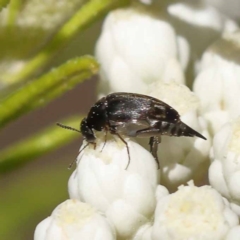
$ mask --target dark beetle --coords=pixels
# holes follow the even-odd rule
[[[170,106],[163,102],[155,98],[148,96],[139,94],[119,92],[117,93],[113,93],[106,96],[97,101],[95,105],[91,108],[87,117],[82,120],[80,128],[80,131],[88,143],[96,145],[95,141],[96,139],[94,132],[94,130],[99,131],[105,131],[118,136],[124,143],[126,145],[129,159],[126,169],[130,162],[130,157],[128,145],[121,135],[132,137],[149,137],[150,151],[155,159],[159,167],[159,163],[157,155],[158,145],[160,142],[160,136],[163,135],[174,136],[178,137],[183,136],[193,137],[196,136],[206,140],[206,138],[199,133],[188,126],[181,121],[178,112]],[[74,130],[72,128],[59,124],[59,126]]]

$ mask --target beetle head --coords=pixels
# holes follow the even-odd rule
[[[96,138],[92,129],[88,126],[87,121],[87,120],[88,119],[84,118],[81,123],[80,130],[83,136],[86,140],[87,142],[91,143],[95,143]]]

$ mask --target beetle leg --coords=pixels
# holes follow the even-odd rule
[[[105,139],[104,144],[102,148],[101,151],[102,152],[105,146],[107,141],[107,136],[108,130],[109,129],[105,128],[105,132],[104,141]]]
[[[153,151],[154,137],[150,137],[149,141],[150,149],[150,153],[154,152]]]
[[[125,169],[126,171],[130,163],[130,155],[129,148],[127,143],[122,137],[119,133],[117,133],[116,129],[113,127],[111,127],[110,130],[111,134],[117,135],[126,146],[128,155],[128,163]]]
[[[79,155],[87,146],[88,148],[89,144],[94,144],[94,150],[96,146],[96,143],[89,143],[89,142],[79,151]],[[70,170],[75,162],[77,163],[77,158],[71,162],[68,167],[69,171]]]
[[[160,165],[157,154],[158,148],[158,144],[159,144],[161,139],[160,136],[151,136],[149,142],[150,147],[150,151],[152,154],[158,166],[158,169],[160,169]],[[139,130],[136,132],[136,136],[142,136],[147,135],[145,136],[153,135],[160,132],[158,128],[151,127],[149,128]]]
[[[159,144],[161,139],[160,138],[159,136],[153,136],[155,137],[150,137],[149,142],[150,147],[150,151],[152,154],[158,166],[158,169],[160,169],[160,164],[159,162],[157,153],[158,149],[158,144]]]
[[[137,131],[135,137],[150,137],[156,135],[160,134],[159,133],[159,129],[154,127],[151,127],[143,129]]]
[[[126,146],[128,155],[128,163],[125,169],[126,171],[130,163],[130,154],[128,145],[126,141],[122,138],[120,134],[116,133],[113,134],[115,134],[119,137]]]

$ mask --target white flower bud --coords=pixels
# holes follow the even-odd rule
[[[218,192],[209,186],[196,187],[191,181],[188,186],[183,186],[179,187],[178,191],[172,194],[164,196],[158,200],[154,220],[152,236],[152,240],[184,240],[188,239],[195,240],[223,240],[228,232],[239,224],[238,217],[228,206]]]
[[[152,240],[152,233],[153,229],[152,222],[150,222],[140,227],[137,232],[133,239],[134,240]],[[156,199],[157,201],[165,196],[167,196],[169,193],[167,189],[163,186],[162,185],[158,185],[156,191]]]
[[[106,218],[101,215],[92,207],[89,204],[83,203],[75,199],[71,199],[73,200],[68,200],[56,207],[51,216],[40,222],[36,228],[34,236],[34,240],[77,240],[81,239],[88,240],[112,240],[116,239],[115,232],[111,224],[107,220]]]
[[[146,94],[159,99],[168,104],[178,111],[181,117],[181,120],[189,126],[200,133],[208,139],[206,141],[200,138],[194,137],[195,138],[187,137],[176,137],[162,136],[162,142],[159,144],[158,155],[160,161],[162,182],[169,190],[175,190],[180,185],[188,181],[193,178],[197,184],[202,181],[205,176],[209,162],[209,152],[211,144],[211,139],[208,133],[206,124],[202,118],[198,116],[197,111],[199,104],[199,100],[186,86],[175,83],[159,83],[161,82],[150,85],[146,93]]]
[[[84,149],[79,155],[77,168],[70,178],[69,183],[69,193],[71,198],[77,198],[92,205],[106,214],[107,218],[113,223],[116,229],[118,237],[122,237],[123,239],[127,239],[134,235],[138,228],[149,222],[153,214],[155,207],[155,190],[159,179],[156,162],[150,153],[138,144],[128,139],[125,139],[128,145],[130,154],[130,166],[125,170],[129,160],[126,145],[118,138],[114,139],[109,139],[104,146],[104,141],[98,137],[97,146],[95,150],[90,146]]]
[[[213,145],[211,153],[213,160],[209,170],[209,180],[211,185],[225,197],[230,201],[232,209],[240,216],[240,161],[240,117],[238,119],[230,123],[225,124],[219,132],[214,136]]]
[[[177,38],[173,28],[168,22],[162,19],[155,14],[139,7],[134,7],[130,8],[120,9],[110,12],[105,20],[100,38],[98,40],[96,47],[96,56],[101,65],[100,76],[101,74],[100,91],[101,94],[107,94],[111,92],[125,91],[142,93],[149,83],[156,81],[162,81],[167,82],[174,81],[184,83],[184,78],[183,71],[178,60],[179,53],[177,46]],[[184,53],[180,58],[182,63],[186,65],[188,55]],[[187,48],[187,43],[180,39],[182,48]]]
[[[139,228],[136,234],[133,239],[134,240],[152,240],[152,228],[153,228],[151,223],[147,223],[149,224],[146,224]]]
[[[200,110],[209,123],[210,130],[213,134],[219,130],[222,125],[231,119],[235,118],[240,115],[240,80],[239,82],[240,74],[240,64],[239,60],[240,50],[240,31],[232,34],[225,34],[224,37],[211,46],[204,54],[201,63],[201,69],[194,83],[194,91],[201,101],[201,106]]]

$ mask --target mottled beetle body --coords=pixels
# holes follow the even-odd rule
[[[177,111],[167,104],[155,98],[144,95],[132,93],[123,93],[112,93],[100,99],[90,110],[87,117],[82,120],[80,130],[83,136],[89,144],[90,143],[95,144],[96,136],[95,138],[94,130],[99,131],[105,131],[118,136],[126,145],[129,157],[128,167],[130,160],[130,156],[128,146],[124,139],[120,136],[123,135],[133,137],[149,137],[150,151],[153,155],[159,167],[159,163],[157,155],[158,144],[160,143],[160,136],[163,135],[174,136],[178,137],[183,136],[193,137],[196,136],[206,140],[202,135],[185,124],[181,122],[180,117]]]

